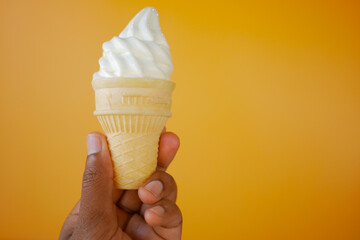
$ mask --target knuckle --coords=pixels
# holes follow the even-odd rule
[[[169,174],[165,172],[161,171],[159,171],[158,174],[158,176],[156,176],[157,178],[167,184],[171,183],[169,184],[171,184],[175,182],[174,178]]]
[[[93,185],[94,184],[100,181],[101,177],[101,175],[97,168],[95,167],[89,167],[85,169],[83,176],[83,187],[86,188]]]
[[[167,214],[166,222],[167,227],[176,227],[182,224],[183,220],[182,212],[181,211],[177,204],[173,203],[175,202],[167,201],[165,201],[162,203],[166,210]]]
[[[173,204],[175,205],[175,208],[178,213],[178,214],[182,220],[182,214],[181,210],[177,204]]]
[[[169,188],[171,188],[172,191],[177,191],[177,185],[175,180],[173,176],[167,173],[165,173],[166,179],[165,177],[166,181],[164,182],[166,182]]]
[[[173,184],[176,185],[175,180],[173,176],[167,173],[166,172],[168,180],[168,181]]]
[[[182,224],[183,220],[183,216],[181,210],[178,206],[178,205],[175,204],[176,214],[178,217],[178,225]]]
[[[174,220],[173,224],[176,226],[181,225],[183,220],[182,212],[181,211],[177,204],[173,204],[173,208]]]

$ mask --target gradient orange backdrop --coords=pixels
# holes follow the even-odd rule
[[[92,74],[98,70],[98,60],[102,54],[101,44],[119,34],[133,16],[145,6],[155,6],[159,12],[162,29],[170,45],[174,64],[172,79],[177,85],[173,98],[173,117],[168,121],[167,128],[181,137],[181,148],[169,171],[177,181],[179,189],[178,201],[184,216],[184,239],[337,239],[352,240],[360,238],[360,1],[148,1],[22,1],[0,0],[0,146],[1,151],[0,184],[0,239],[56,239],[66,216],[80,195],[82,173],[86,156],[85,138],[88,131],[102,130],[92,113],[94,109],[94,94],[91,86]]]

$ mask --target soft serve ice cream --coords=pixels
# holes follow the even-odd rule
[[[115,187],[122,189],[138,189],[155,170],[157,165],[158,143],[161,132],[171,114],[171,98],[175,85],[174,81],[169,81],[173,68],[168,44],[161,31],[157,11],[153,8],[145,8],[135,16],[120,35],[103,44],[103,55],[99,61],[100,65],[100,71],[94,74],[92,84],[95,91],[95,97],[96,109],[94,113],[97,117],[107,137],[113,163]]]
[[[157,11],[153,8],[147,7],[137,14],[130,22],[120,35],[113,38],[109,41],[103,44],[103,56],[99,59],[100,70],[93,75],[93,79],[116,78],[116,77],[125,78],[145,78],[169,80],[173,69],[169,46],[161,30]]]

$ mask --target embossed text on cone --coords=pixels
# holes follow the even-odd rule
[[[158,149],[158,141],[162,130],[171,114],[170,110],[171,106],[171,95],[175,85],[173,82],[166,80],[150,79],[122,78],[114,78],[112,79],[101,79],[93,80],[93,87],[95,91],[96,107],[95,114],[108,138],[114,170],[114,178],[117,188],[126,189],[138,189],[156,169]]]

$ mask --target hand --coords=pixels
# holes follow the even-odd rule
[[[179,207],[175,204],[177,193],[177,188],[174,179],[168,174],[165,171],[177,152],[179,145],[179,139],[175,134],[163,131],[159,144],[158,164],[156,172],[137,190],[120,190],[114,188],[112,165],[105,135],[96,132],[90,133],[87,138],[88,158],[87,156],[86,165],[83,177],[81,199],[75,206],[65,221],[60,234],[59,240],[80,239],[122,240],[137,239],[168,239],[175,240],[181,238],[182,222],[182,217]]]

